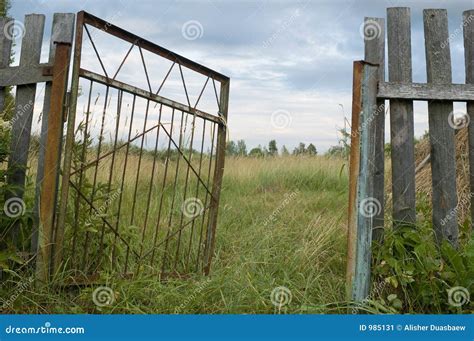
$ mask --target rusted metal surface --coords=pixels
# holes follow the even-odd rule
[[[228,114],[228,106],[230,86],[230,81],[226,81],[225,83],[222,83],[221,88],[219,105],[220,109],[219,116],[221,120],[217,140],[217,145],[216,164],[214,178],[213,190],[211,198],[211,221],[208,227],[206,238],[207,242],[204,254],[204,270],[206,274],[209,274],[211,265],[212,257],[214,250],[219,201],[223,175],[225,158],[226,135],[227,129],[226,125]]]
[[[94,82],[100,83],[130,93],[149,100],[161,103],[177,110],[183,111],[192,114],[196,114],[198,117],[218,123],[220,122],[218,117],[196,109],[192,106],[183,104],[139,88],[113,79],[108,78],[91,71],[80,69],[79,72],[79,76],[83,78],[88,79]]]
[[[64,100],[67,87],[67,83],[69,67],[69,59],[71,44],[65,43],[58,43],[56,49],[50,100],[50,109],[48,117],[48,123],[46,143],[44,163],[44,173],[40,198],[39,243],[37,258],[37,279],[45,281],[49,278],[49,265],[52,256],[53,236],[53,229],[56,200],[56,193],[58,185],[58,168],[60,160],[60,150],[61,146],[64,104]]]
[[[69,189],[69,180],[70,176],[68,171],[64,171],[70,169],[72,160],[72,149],[74,141],[74,134],[77,100],[77,95],[75,96],[70,96],[69,111],[64,149],[63,164],[63,172],[61,180],[61,188],[56,226],[55,243],[56,246],[54,254],[53,267],[53,271],[59,268],[63,258],[64,234],[67,204]],[[79,72],[81,57],[81,44],[76,42],[82,41],[83,29],[82,31],[83,19],[83,15],[80,11],[76,17],[74,53],[73,54],[73,69],[71,89],[72,94],[77,94],[79,90],[78,72]]]
[[[220,82],[227,82],[230,78],[205,66],[191,60],[162,47],[125,30],[113,24],[84,11],[78,12],[78,18],[83,18],[82,23],[90,25],[135,45],[140,45],[140,47],[153,53],[190,69],[194,71],[210,77]]]
[[[55,259],[55,267],[65,266],[74,272],[89,275],[104,271],[138,274],[143,271],[164,278],[173,273],[183,277],[192,272],[209,272],[217,223],[217,211],[223,173],[227,116],[229,95],[229,78],[219,73],[150,42],[85,12],[79,12],[77,18],[74,61],[68,126],[64,158],[61,198],[58,219],[57,243],[59,247]],[[97,30],[102,31],[102,37],[118,38],[130,46],[115,71],[110,71],[106,59],[100,54],[101,46],[96,37]],[[138,50],[146,81],[144,88],[122,81],[120,72],[127,64],[131,51]],[[152,52],[156,58],[173,62],[155,92],[152,87],[157,80],[151,77],[144,51]],[[184,102],[165,97],[161,94],[173,69],[178,72],[184,98]],[[196,99],[192,101],[184,72],[185,68],[199,74],[205,81]],[[219,113],[212,114],[199,108],[205,89],[212,86]],[[83,67],[83,42],[88,39],[100,70],[96,72]],[[190,215],[183,206],[193,199],[198,212]],[[79,112],[79,99],[83,112]]]

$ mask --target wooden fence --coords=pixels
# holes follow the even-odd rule
[[[351,147],[350,162],[350,184],[348,234],[347,293],[349,300],[361,301],[368,297],[370,288],[371,245],[373,239],[383,243],[384,219],[384,155],[385,99],[390,101],[390,123],[392,180],[392,212],[393,228],[416,224],[414,133],[413,100],[428,101],[429,135],[431,150],[432,192],[432,221],[437,241],[447,240],[456,248],[459,235],[456,213],[457,202],[456,181],[455,132],[453,102],[467,102],[467,121],[474,118],[474,10],[464,11],[462,25],[454,34],[464,34],[466,84],[452,84],[450,46],[452,38],[448,31],[447,11],[442,9],[427,9],[423,11],[427,77],[427,84],[412,83],[411,38],[410,8],[388,8],[387,12],[388,82],[385,82],[385,20],[381,18],[365,18],[363,28],[365,44],[365,61],[354,61]],[[474,129],[469,125],[469,167],[474,170]],[[471,191],[474,192],[474,174],[470,171]]]
[[[26,15],[23,24],[17,24],[12,18],[0,18],[0,95],[0,107],[5,114],[8,109],[5,102],[7,86],[16,86],[11,133],[11,143],[8,167],[10,171],[7,180],[9,190],[6,194],[6,202],[12,205],[24,205],[26,173],[28,165],[34,106],[37,101],[37,83],[46,82],[44,93],[38,160],[36,172],[36,192],[33,213],[33,229],[31,233],[31,251],[22,249],[19,238],[21,227],[20,219],[15,221],[8,232],[3,231],[2,247],[12,246],[26,253],[25,257],[29,260],[37,255],[38,272],[43,272],[44,264],[48,262],[43,256],[52,245],[43,241],[49,239],[54,212],[58,186],[57,186],[64,114],[64,102],[66,91],[75,14],[58,13],[54,14],[50,43],[48,64],[40,64],[40,57],[46,16],[38,14]],[[21,51],[19,66],[9,67],[13,37],[7,33],[15,25],[20,25],[19,31],[23,36],[21,44]],[[7,206],[3,210],[9,210]]]

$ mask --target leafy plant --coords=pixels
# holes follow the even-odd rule
[[[375,301],[385,307],[389,307],[399,313],[463,313],[474,312],[474,304],[469,301],[469,297],[474,291],[474,238],[462,244],[458,250],[445,241],[439,247],[435,241],[434,232],[429,220],[414,227],[406,226],[400,227],[388,233],[382,245],[376,245],[374,249],[374,282],[377,287],[382,288],[378,294]],[[464,297],[458,303],[453,295],[453,288],[462,288]]]

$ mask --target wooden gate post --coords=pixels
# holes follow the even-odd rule
[[[375,175],[377,168],[374,162],[377,155],[377,146],[376,142],[378,125],[377,116],[385,114],[379,112],[377,104],[377,90],[379,66],[362,61],[354,62],[351,142],[350,163],[348,229],[348,247],[346,289],[348,300],[361,301],[368,297],[370,285],[370,275],[372,232],[375,225],[376,218],[382,207],[380,202],[376,197],[376,186]]]
[[[57,172],[59,168],[63,121],[64,103],[65,95],[67,87],[67,77],[69,69],[69,59],[71,44],[59,42],[56,47],[55,60],[53,68],[53,79],[51,87],[51,91],[50,110],[48,118],[48,126],[44,162],[44,173],[39,207],[40,211],[37,263],[37,280],[47,281],[49,277],[50,264],[52,259],[53,231],[54,217],[56,202],[56,194],[58,182]]]

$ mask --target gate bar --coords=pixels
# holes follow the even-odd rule
[[[138,45],[142,48],[169,60],[177,63],[201,74],[207,76],[224,83],[229,81],[229,77],[228,77],[205,66],[191,60],[153,43],[136,35],[110,23],[104,20],[84,11],[78,12],[78,18],[83,19],[77,21],[81,24],[88,24],[105,32],[133,44]]]
[[[210,271],[212,256],[214,252],[216,227],[217,223],[219,201],[224,169],[226,144],[227,128],[227,122],[229,98],[230,82],[228,79],[228,81],[221,83],[220,96],[220,110],[219,117],[222,119],[218,126],[218,130],[216,154],[216,160],[214,174],[212,194],[210,200],[210,204],[209,223],[206,238],[206,244],[204,254],[204,272],[207,276]]]

